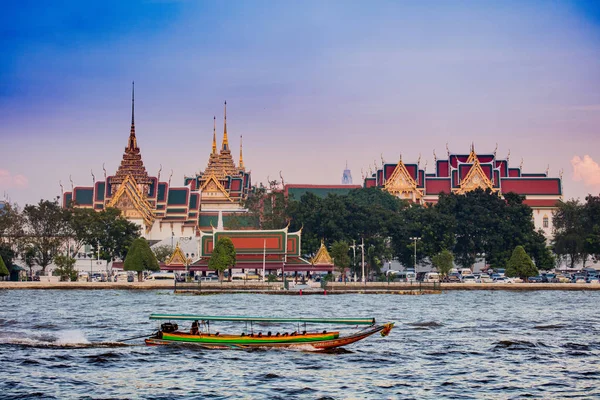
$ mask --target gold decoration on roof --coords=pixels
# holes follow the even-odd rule
[[[321,245],[318,251],[315,256],[311,259],[310,263],[313,265],[321,265],[326,264],[333,265],[333,260],[330,255],[323,241],[321,241]]]
[[[140,218],[144,220],[147,229],[150,229],[154,223],[155,217],[152,207],[145,198],[144,194],[140,189],[134,177],[129,174],[119,186],[117,191],[110,201],[108,202],[107,207],[115,207],[121,210],[126,218]]]
[[[186,257],[184,253],[180,247],[179,242],[177,242],[176,248],[167,262],[166,265],[186,265],[187,263]]]
[[[202,198],[209,197],[207,198],[216,197],[223,197],[227,199],[232,202],[233,202],[226,190],[214,174],[211,174],[206,180],[201,187]]]
[[[489,188],[493,191],[497,191],[498,189],[493,187],[493,183],[487,176],[483,170],[478,159],[476,158],[471,168],[464,179],[461,180],[460,184],[460,188],[454,190],[455,193],[462,194],[480,188],[484,190]]]
[[[401,157],[391,176],[386,181],[383,189],[398,197],[405,199],[420,199],[423,195],[423,190],[417,188],[417,183],[410,174],[403,163]]]

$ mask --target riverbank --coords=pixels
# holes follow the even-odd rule
[[[329,283],[325,289],[302,289],[302,294],[321,294],[325,291],[329,294],[364,293],[401,294],[414,294],[437,293],[444,291],[464,290],[469,291],[483,290],[492,291],[530,291],[549,290],[572,291],[593,291],[600,290],[600,284],[560,283],[517,283],[507,284],[485,283],[444,283],[440,285],[424,284],[388,283],[370,282],[366,284],[358,283]],[[175,286],[172,281],[118,282],[21,282],[1,281],[0,290],[39,289],[82,290],[154,290],[161,289],[174,290]],[[284,290],[281,283],[267,283],[255,282],[251,283],[235,282],[213,282],[198,284],[177,284],[177,293],[200,293],[204,294],[238,292],[247,293],[300,294],[300,289],[292,287],[288,290]]]

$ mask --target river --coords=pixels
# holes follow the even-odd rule
[[[55,399],[168,399],[179,398],[300,399],[497,398],[588,398],[600,396],[600,292],[570,292],[452,291],[437,295],[408,296],[390,295],[368,295],[290,296],[243,294],[200,296],[175,295],[171,290],[141,291],[111,290],[0,290],[0,372],[0,398],[7,399],[29,397]],[[144,347],[142,338],[118,344],[120,340],[151,333],[157,325],[147,317],[151,313],[195,313],[208,315],[297,316],[331,317],[348,316],[375,317],[378,322],[396,321],[396,326],[388,337],[373,336],[331,354],[292,350],[203,350],[193,346]]]

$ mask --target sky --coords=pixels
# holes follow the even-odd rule
[[[468,153],[471,142],[478,153],[492,153],[498,144],[498,156],[504,158],[510,152],[510,166],[518,166],[522,159],[524,173],[545,172],[557,178],[562,170],[565,200],[600,193],[600,2],[523,1],[213,1],[66,1],[60,2],[21,1],[3,4],[0,16],[0,195],[22,206],[58,196],[63,188],[92,185],[92,172],[97,180],[115,173],[127,143],[131,117],[131,82],[135,80],[136,132],[145,166],[154,177],[162,166],[161,181],[171,177],[172,185],[183,185],[183,178],[205,169],[211,149],[213,119],[216,115],[219,148],[223,130],[223,102],[227,101],[227,122],[230,146],[237,160],[240,138],[243,134],[244,162],[255,184],[283,176],[285,183],[340,184],[346,162],[356,183],[361,184],[361,170],[366,174],[374,163],[402,161],[428,163],[427,172],[433,173],[433,151],[439,159],[446,155],[446,143],[452,153]]]

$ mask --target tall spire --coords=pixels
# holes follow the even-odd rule
[[[134,150],[137,146],[137,142],[135,132],[134,111],[134,82],[132,82],[132,116],[130,132],[130,136],[128,141],[128,145],[126,149],[130,150]]]
[[[224,131],[222,147],[221,152],[225,151],[229,151],[228,139],[227,130],[226,111],[226,102],[225,100],[224,107]]]
[[[212,150],[212,154],[216,154],[217,150],[216,131],[216,116],[214,116],[213,119],[214,119],[213,134]]]
[[[239,168],[243,170],[244,168],[243,156],[242,147],[242,135],[240,135],[240,149],[239,164]]]

